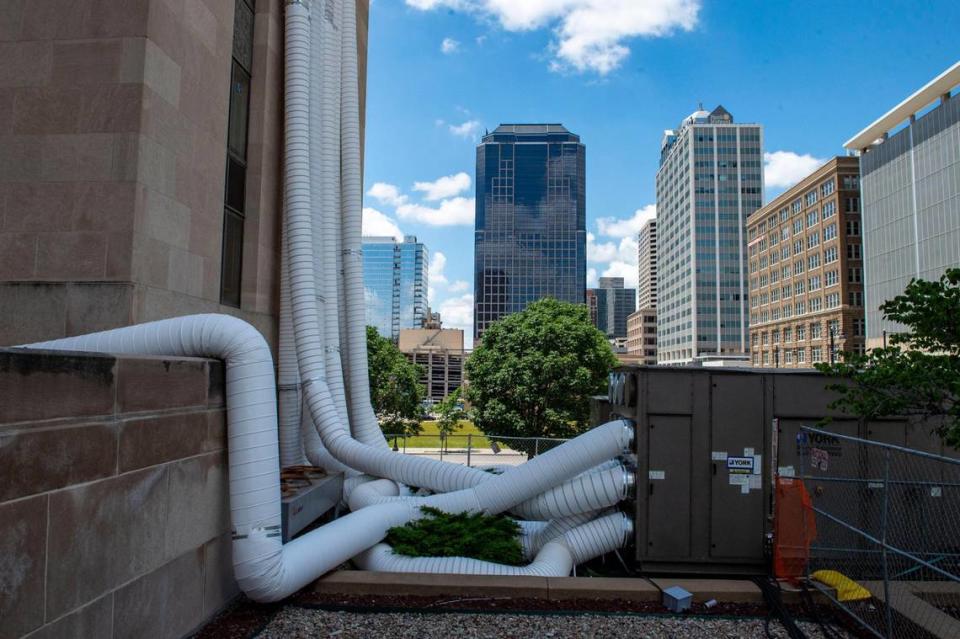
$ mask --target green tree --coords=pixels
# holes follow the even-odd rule
[[[461,395],[462,387],[459,387],[435,405],[434,410],[437,417],[437,424],[441,439],[445,442],[447,437],[454,433],[458,427],[460,421],[468,418],[468,413],[464,410]]]
[[[823,372],[842,378],[844,382],[828,385],[841,396],[832,405],[868,419],[893,415],[918,416],[932,425],[950,446],[960,447],[960,295],[960,268],[949,269],[938,281],[911,280],[904,293],[880,305],[884,318],[905,325],[906,331],[890,335],[890,346],[874,349],[864,355],[844,353],[843,361],[835,364],[820,364],[816,367]]]
[[[387,434],[402,434],[413,435],[420,432],[419,416],[421,411],[421,403],[425,396],[425,388],[419,383],[423,368],[409,361],[390,340],[380,336],[374,327],[367,325],[367,349],[371,399],[382,430]]]
[[[587,429],[590,409],[589,398],[605,392],[609,371],[617,363],[606,337],[591,324],[586,306],[563,302],[548,297],[529,305],[524,311],[506,316],[488,328],[466,365],[469,381],[468,396],[473,406],[473,415],[477,427],[487,435],[562,437],[572,436]]]

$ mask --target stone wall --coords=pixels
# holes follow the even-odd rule
[[[256,326],[273,346],[277,338],[282,187],[283,0],[256,1],[249,120],[240,309],[220,304],[225,171],[235,0],[1,0],[0,11],[0,221],[0,346],[27,343],[193,313],[223,312],[235,314]],[[358,0],[362,108],[364,112],[368,0]]]
[[[232,576],[228,494],[223,365],[218,361],[187,358],[137,358],[0,349],[0,639],[19,637],[182,637],[221,609],[239,593]]]

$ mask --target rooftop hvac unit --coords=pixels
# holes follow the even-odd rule
[[[628,417],[636,423],[637,490],[634,505],[634,560],[646,572],[673,573],[765,574],[773,529],[774,497],[771,488],[775,474],[790,475],[800,470],[800,427],[815,425],[830,416],[829,431],[929,450],[936,445],[928,429],[909,427],[903,418],[866,423],[827,406],[837,396],[824,388],[829,380],[816,371],[631,366],[618,369],[611,377],[608,397],[593,406],[594,418]],[[840,457],[831,463],[855,463]]]

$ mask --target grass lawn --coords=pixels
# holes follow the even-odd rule
[[[448,448],[466,448],[468,441],[468,435],[472,435],[471,443],[474,448],[483,447],[489,447],[490,442],[472,422],[467,420],[460,420],[459,426],[449,438],[447,444]],[[439,448],[440,444],[439,431],[436,421],[429,420],[421,422],[422,431],[419,436],[407,437],[406,444],[408,448]],[[401,437],[397,442],[398,446],[403,447],[403,441]],[[393,439],[389,438],[389,443],[393,445]]]

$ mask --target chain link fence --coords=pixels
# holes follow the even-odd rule
[[[807,570],[809,581],[854,619],[872,636],[884,638],[960,637],[960,460],[806,427],[799,433],[800,476],[808,493],[813,514],[806,525],[814,526]]]
[[[566,439],[536,437],[532,438],[503,436],[493,436],[477,434],[453,435],[428,434],[407,436],[408,435],[385,435],[388,441],[396,451],[407,454],[418,455],[479,467],[516,465],[545,452],[563,443]]]

